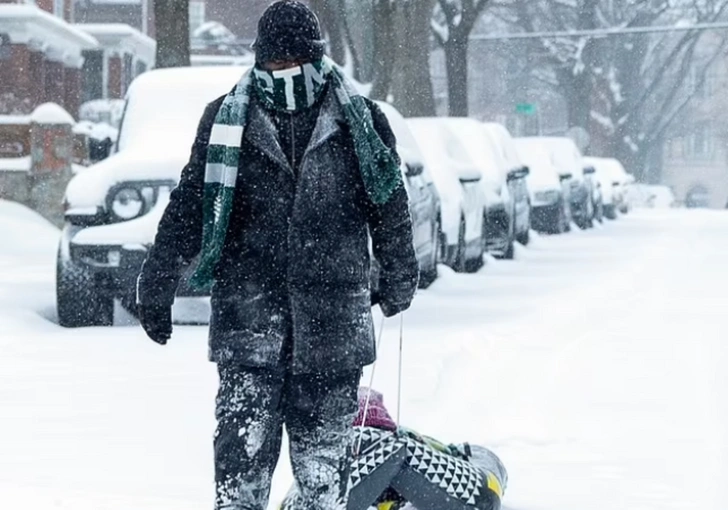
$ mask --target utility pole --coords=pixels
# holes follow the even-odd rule
[[[495,34],[488,34],[472,35],[469,39],[474,40],[486,41],[490,40],[495,41],[521,39],[547,39],[581,37],[605,37],[638,34],[676,32],[720,30],[724,30],[728,29],[728,22],[714,22],[712,23],[700,23],[689,25],[675,25],[627,27],[614,27],[594,29],[534,32],[519,32]]]

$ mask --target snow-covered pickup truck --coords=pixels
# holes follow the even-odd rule
[[[58,252],[57,269],[57,307],[59,322],[62,326],[73,327],[111,325],[113,321],[114,300],[118,298],[125,308],[133,311],[135,303],[135,282],[149,246],[153,241],[159,221],[182,169],[187,162],[198,123],[207,103],[231,90],[246,68],[221,66],[213,68],[188,68],[154,71],[143,74],[130,85],[117,144],[111,156],[77,174],[67,187],[65,199],[65,223]],[[180,289],[180,295],[191,295],[192,291],[183,284]]]
[[[176,186],[182,169],[187,163],[199,120],[208,103],[230,91],[247,69],[235,66],[221,66],[156,70],[143,74],[133,82],[129,89],[117,144],[111,156],[77,174],[67,187],[65,199],[65,223],[60,242],[57,261],[57,307],[59,322],[64,327],[102,326],[113,324],[115,301],[134,314],[136,298],[136,280],[172,190]],[[423,270],[436,271],[437,216],[439,200],[433,187],[424,182],[420,160],[403,162],[403,172],[410,197],[410,204],[415,225],[418,257]],[[186,283],[194,261],[178,288],[177,297],[200,297]],[[396,111],[389,106],[388,117],[392,120]],[[204,321],[206,317],[190,319],[182,316],[183,320]],[[400,154],[408,154],[400,141]]]

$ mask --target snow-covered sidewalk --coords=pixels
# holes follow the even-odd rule
[[[728,361],[728,315],[724,313],[728,283],[728,215],[716,211],[641,211],[592,231],[551,238],[538,238],[512,262],[491,262],[477,275],[457,275],[442,267],[443,277],[420,296],[406,317],[402,414],[404,424],[447,441],[472,441],[490,446],[502,456],[511,476],[504,506],[517,510],[724,509],[728,502],[723,483],[727,470],[728,377],[721,369]],[[212,454],[213,410],[217,379],[214,366],[206,362],[206,328],[178,326],[170,345],[162,349],[146,339],[138,326],[64,331],[52,322],[54,257],[58,232],[0,201],[0,451],[0,508],[95,510],[184,510],[212,508]],[[387,322],[375,382],[391,409],[396,409],[396,377],[399,319]],[[291,481],[285,454],[275,478],[271,503],[280,502]]]

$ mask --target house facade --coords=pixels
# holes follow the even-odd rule
[[[123,96],[128,85],[135,76],[154,66],[155,42],[139,30],[124,24],[73,24],[76,4],[71,0],[40,0],[31,3],[14,0],[0,0],[0,113],[27,114],[40,104],[47,102],[57,103],[73,115],[77,115],[81,103],[91,99],[119,98]]]
[[[728,204],[728,129],[722,121],[722,113],[728,106],[728,55],[712,64],[703,80],[700,76],[699,61],[691,71],[688,88],[692,95],[691,106],[679,120],[674,123],[666,138],[662,158],[662,183],[671,187],[678,202],[689,203],[691,195],[703,195],[702,205],[712,208],[725,208]]]
[[[7,111],[1,113],[29,113],[39,104],[50,101],[57,103],[73,114],[77,113],[80,103],[82,82],[83,52],[98,48],[98,43],[94,38],[35,5],[0,3],[0,108]]]

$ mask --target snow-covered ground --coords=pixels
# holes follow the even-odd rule
[[[501,455],[511,475],[504,506],[510,510],[725,509],[728,504],[725,480],[728,473],[728,375],[728,318],[725,294],[728,284],[728,212],[646,209],[592,231],[551,238],[539,238],[513,262],[491,262],[477,275],[457,275],[442,267],[443,277],[429,290],[421,292],[405,320],[402,420],[407,425],[447,441],[469,441],[488,445]],[[162,348],[147,340],[138,325],[105,329],[65,330],[53,324],[55,229],[19,207],[0,201],[0,450],[0,508],[92,510],[195,510],[212,508],[212,457],[213,409],[217,378],[214,366],[206,361],[206,329],[199,327],[177,327],[170,345]],[[375,382],[393,411],[396,407],[396,374],[399,321],[387,323]],[[285,455],[276,475],[272,503],[280,501],[291,480]]]

